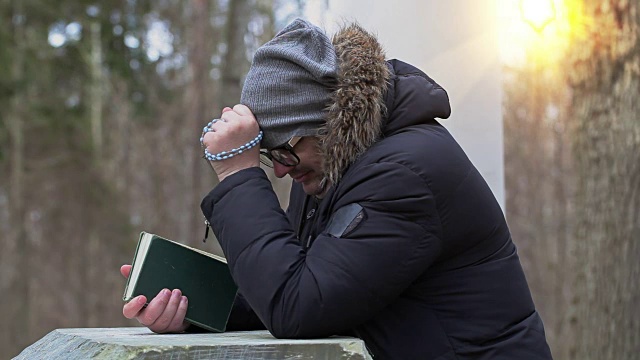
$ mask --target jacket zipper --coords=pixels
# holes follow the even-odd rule
[[[318,217],[316,213],[319,206],[319,204],[316,204],[316,207],[308,211],[307,210],[309,195],[305,200],[305,205],[302,212],[302,217],[306,219],[306,223],[313,217],[311,224],[307,224],[309,230],[309,234],[306,240],[303,244],[303,250],[308,250],[312,242],[314,235],[314,230],[316,222]]]
[[[203,243],[206,243],[206,241],[208,237],[210,226],[210,222],[209,224],[208,218],[207,220],[205,216],[205,222],[204,220],[205,228],[205,234],[203,239]]]
[[[303,204],[302,209],[301,209],[298,221],[297,236],[299,238],[301,237],[302,233],[305,216],[306,207],[307,207],[309,200],[309,195],[306,195]]]

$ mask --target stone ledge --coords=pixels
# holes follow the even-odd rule
[[[371,360],[363,341],[357,338],[343,337],[303,340],[276,339],[266,331],[192,334],[155,334],[143,327],[131,327],[129,328],[83,328],[54,330],[38,341],[25,349],[14,359],[171,359],[175,360],[186,359],[247,359],[251,360],[266,359],[322,359]]]

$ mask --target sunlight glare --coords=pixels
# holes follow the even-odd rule
[[[556,15],[555,7],[553,1],[554,0],[520,0],[520,8],[522,19],[531,26],[538,32],[542,31],[545,27],[555,19]]]
[[[527,65],[546,66],[554,64],[560,64],[565,55],[565,51],[572,37],[576,35],[576,22],[580,13],[576,0],[497,0],[498,10],[500,52],[501,61],[505,66],[519,67]]]

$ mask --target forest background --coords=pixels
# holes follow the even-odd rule
[[[208,164],[200,158],[198,139],[202,126],[224,106],[236,103],[253,52],[287,22],[304,12],[304,0],[166,0],[152,1],[130,0],[88,1],[0,0],[0,295],[0,357],[13,356],[54,328],[132,326],[137,324],[121,317],[123,281],[117,268],[131,259],[140,230],[147,230],[212,251],[200,242],[205,230],[198,203],[217,181]],[[640,35],[640,6],[636,0],[568,0],[573,29],[564,55],[549,63],[533,56],[523,66],[503,68],[504,94],[503,108],[506,200],[505,212],[556,359],[638,359],[640,352],[640,245]],[[287,181],[274,181],[274,187],[286,206]]]

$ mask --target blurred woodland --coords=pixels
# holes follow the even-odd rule
[[[148,1],[130,0],[88,1],[0,0],[0,292],[3,296],[0,309],[0,357],[13,356],[54,328],[138,326],[121,315],[123,280],[117,269],[132,258],[139,232],[146,230],[214,252],[213,243],[201,244],[204,228],[199,202],[218,180],[201,156],[198,140],[203,125],[226,105],[236,104],[252,53],[288,21],[303,11],[304,0],[170,0]],[[574,0],[584,21],[561,63],[545,64],[534,61],[522,67],[504,69],[504,100],[506,215],[556,359],[640,359],[640,248],[637,237],[640,230],[640,5],[637,1],[613,0]],[[285,204],[288,181],[274,183]]]
[[[299,11],[299,4],[289,2],[284,10],[278,0],[190,1],[68,1],[19,0],[0,2],[0,239],[0,291],[6,295],[0,309],[0,355],[13,355],[51,330],[62,327],[102,327],[139,325],[121,316],[123,281],[118,268],[131,260],[140,230],[149,231],[212,251],[212,243],[202,244],[204,219],[199,208],[200,201],[218,180],[202,156],[198,140],[203,126],[227,104],[235,104],[239,98],[242,78],[248,69],[252,52],[275,34],[276,16],[286,23]]]

